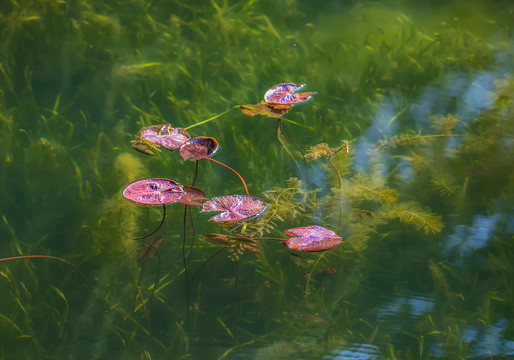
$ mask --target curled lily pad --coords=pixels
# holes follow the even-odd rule
[[[328,250],[340,244],[342,240],[341,237],[334,232],[319,226],[316,225],[312,226],[301,227],[289,229],[283,232],[285,235],[294,236],[285,240],[284,244],[291,249],[309,252],[315,252]]]
[[[132,145],[130,146],[134,149],[138,151],[147,155],[153,156],[155,155],[153,151],[151,150],[154,150],[161,151],[155,147],[155,145],[150,142],[140,139],[136,139],[138,140],[131,140]]]
[[[147,205],[163,205],[178,202],[181,198],[183,194],[183,187],[174,181],[162,178],[157,178],[153,179],[146,179],[133,182],[126,186],[123,191],[123,195],[125,198],[138,204]]]
[[[229,196],[224,196],[213,198],[203,204],[201,212],[222,211],[221,213],[210,218],[209,221],[212,221],[220,223],[229,223],[246,221],[261,216],[267,209],[267,204],[258,198],[247,195],[227,195]]]
[[[194,206],[202,206],[202,204],[197,200],[203,200],[207,199],[203,190],[199,189],[199,188],[187,186],[183,186],[183,192],[182,196],[178,202],[185,205]]]
[[[312,92],[298,93],[302,88],[306,86],[306,84],[297,85],[293,83],[281,83],[271,88],[265,93],[264,98],[267,103],[273,105],[293,105],[305,102],[311,99],[317,92]]]
[[[205,235],[204,239],[213,243],[225,245],[230,246],[237,244],[242,247],[246,251],[254,253],[259,253],[260,251],[256,241],[249,238],[238,236],[229,236],[221,234],[216,234],[213,233]]]
[[[277,105],[269,104],[264,101],[260,103],[253,105],[240,105],[240,110],[246,115],[252,116],[259,115],[264,115],[268,117],[275,118],[280,118],[286,114],[292,107],[292,105]]]
[[[192,159],[190,161],[196,161],[205,158],[211,157],[218,151],[219,147],[217,140],[211,137],[204,136],[200,136],[191,139],[184,143],[180,148],[180,153],[184,160]]]
[[[169,124],[162,124],[160,125],[155,125],[143,128],[139,134],[140,139],[145,140],[151,144],[156,147],[162,146],[169,150],[176,150],[183,144],[190,139],[190,134],[182,128],[174,128]]]

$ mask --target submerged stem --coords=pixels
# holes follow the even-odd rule
[[[228,246],[225,246],[221,248],[214,253],[210,255],[208,259],[205,261],[203,263],[194,274],[191,279],[191,282],[195,281],[194,280],[200,272],[207,264],[210,260],[211,260],[218,254],[222,251],[228,248]]]
[[[192,128],[197,126],[202,125],[211,121],[215,120],[220,117],[233,110],[240,107],[239,106],[239,105],[229,108],[229,109],[210,118],[194,124],[184,128],[184,130],[188,130]]]
[[[206,159],[214,162],[225,167],[226,168],[232,171],[241,181],[244,187],[246,194],[249,195],[249,194],[246,183],[239,173],[232,168],[218,161],[211,158],[206,158]]]
[[[283,135],[283,132],[281,126],[281,118],[277,119],[276,134],[277,140],[281,146],[286,152],[289,158],[298,166],[297,161],[296,161],[291,153],[280,139],[280,131]]]
[[[155,234],[162,226],[165,220],[166,214],[166,208],[164,204],[163,205],[163,215],[160,223],[158,227],[153,231],[151,233],[141,237],[134,238],[134,240],[141,240],[151,236]]]
[[[300,147],[289,138],[285,133],[283,129],[282,122],[283,118],[280,118],[279,117],[277,126],[279,126],[281,134],[283,135],[285,139],[295,147],[303,156],[303,152]]]
[[[337,168],[333,162],[332,163],[331,156],[328,156],[327,158],[330,164],[334,170],[337,176],[339,184],[339,188],[343,187],[342,186],[342,179],[340,174]]]
[[[185,323],[186,329],[189,329],[189,315],[190,293],[190,288],[189,273],[186,255],[185,253],[186,251],[187,227],[187,213],[188,205],[185,205],[184,209],[183,230],[182,254],[182,258],[184,267],[184,271],[186,279],[186,318]]]

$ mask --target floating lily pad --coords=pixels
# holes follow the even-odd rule
[[[211,157],[218,151],[219,147],[217,140],[212,137],[200,136],[191,139],[185,143],[180,147],[180,153],[184,160],[192,159],[190,160],[195,161],[205,158]]]
[[[210,218],[209,221],[212,221],[220,223],[229,223],[246,221],[261,216],[267,209],[267,204],[258,198],[247,195],[227,195],[229,196],[224,196],[213,198],[204,203],[201,212],[220,211],[223,212]]]
[[[341,237],[334,232],[319,226],[315,225],[313,226],[301,227],[289,229],[283,232],[285,235],[294,236],[285,240],[284,244],[291,249],[296,250],[311,252],[323,251],[328,250],[340,244],[342,240]]]
[[[298,93],[306,84],[297,85],[293,83],[283,83],[275,86],[271,88],[265,93],[264,98],[267,103],[273,105],[293,105],[305,102],[311,99],[317,92],[312,92]]]
[[[149,205],[160,205],[174,203],[179,201],[183,194],[183,187],[172,180],[161,178],[154,179],[146,179],[133,182],[126,186],[123,191],[123,195],[125,198],[138,204]]]
[[[200,189],[195,187],[186,186],[182,186],[183,192],[182,196],[178,202],[185,205],[194,206],[202,206],[202,203],[197,200],[203,200],[207,199],[203,190]]]
[[[139,135],[140,138],[149,142],[156,147],[162,146],[169,150],[176,150],[183,144],[190,139],[190,134],[182,128],[174,128],[169,124],[162,124],[160,125],[155,125],[143,128],[140,132]]]

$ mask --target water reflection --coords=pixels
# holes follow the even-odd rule
[[[514,234],[514,216],[505,214],[496,213],[489,216],[479,215],[474,215],[472,226],[462,225],[455,226],[453,234],[449,235],[443,247],[443,255],[446,257],[453,253],[457,253],[460,257],[456,264],[462,265],[462,258],[472,255],[475,250],[479,249],[483,249],[487,247],[495,232],[500,230],[508,234]]]
[[[329,356],[325,356],[321,359],[329,359],[342,360],[346,359],[359,360],[367,360],[378,359],[380,354],[379,348],[373,345],[365,344],[361,344],[355,343],[348,346],[340,348],[333,352],[333,354]]]
[[[514,341],[512,341],[505,339],[505,332],[509,326],[509,320],[502,318],[493,325],[489,326],[485,326],[481,324],[468,327],[464,332],[462,337],[463,343],[471,344],[468,359],[478,359],[496,357],[500,356],[505,357],[514,355]],[[435,357],[446,357],[448,352],[444,348],[444,344],[435,344],[430,348]]]
[[[413,318],[424,315],[432,311],[435,305],[434,299],[430,295],[408,294],[403,294],[393,297],[385,296],[385,305],[378,309],[377,314],[378,320],[386,320],[389,318],[398,318],[399,315],[406,314]]]

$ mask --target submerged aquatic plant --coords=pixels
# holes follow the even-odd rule
[[[338,169],[332,160],[332,157],[336,154],[342,151],[346,155],[350,155],[352,150],[348,140],[343,140],[341,146],[337,148],[330,148],[328,144],[324,143],[321,143],[310,147],[310,151],[309,149],[304,156],[304,157],[312,159],[316,159],[320,157],[326,157],[330,164],[336,174],[340,188],[342,185],[342,180],[341,175]]]

